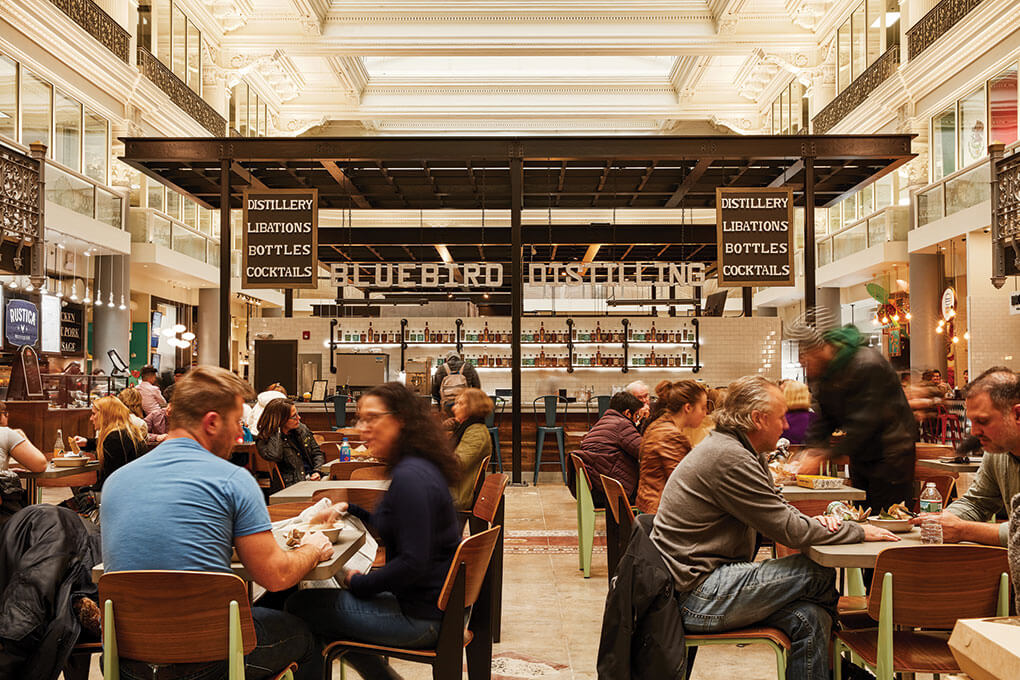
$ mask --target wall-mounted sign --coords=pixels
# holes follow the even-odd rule
[[[82,355],[84,347],[83,340],[84,312],[81,306],[69,304],[61,309],[60,322],[60,351],[66,355]]]
[[[39,336],[39,313],[36,305],[26,300],[12,299],[7,303],[5,315],[5,331],[7,341],[16,346],[28,345],[33,346],[37,343]]]
[[[948,322],[955,315],[956,299],[955,291],[952,287],[948,287],[943,293],[941,297],[941,313],[944,320]]]
[[[318,194],[316,189],[295,189],[267,191],[245,191],[243,203],[243,241],[242,288],[315,288],[317,284],[317,218]]]
[[[361,288],[451,288],[466,286],[476,288],[500,288],[504,281],[503,264],[484,262],[449,263],[350,263],[332,264],[330,286],[350,285]],[[699,262],[572,262],[531,263],[524,269],[524,283],[535,285],[564,285],[569,286],[587,284],[702,285],[705,277],[705,265]]]
[[[751,188],[747,189],[716,188],[718,277],[720,286],[794,286],[793,247],[793,208],[792,189]]]
[[[54,295],[44,294],[40,298],[41,334],[41,351],[47,353],[60,353],[60,332],[61,300]]]

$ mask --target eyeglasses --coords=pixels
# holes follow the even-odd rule
[[[366,425],[372,425],[378,421],[381,418],[387,415],[393,415],[393,412],[383,411],[384,412],[368,413],[358,413],[357,415],[359,424],[363,423]]]
[[[299,420],[300,418],[300,414],[296,413],[290,416],[289,416],[288,420]]]

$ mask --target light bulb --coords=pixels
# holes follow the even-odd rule
[[[898,322],[900,317],[899,316],[898,314],[894,314],[892,317],[892,320]]]
[[[91,294],[90,288],[88,286],[86,287],[85,296],[83,300],[83,303],[87,305],[92,303]]]
[[[173,331],[176,333],[182,333],[186,331],[186,327],[182,324],[177,323],[174,327],[173,325]]]
[[[888,324],[890,318],[883,316],[881,320],[882,324]]]
[[[942,334],[943,332],[943,328],[940,326],[936,328],[935,332],[938,334]]]
[[[171,338],[175,335],[175,331],[171,328],[166,328],[162,329],[161,333],[164,337]]]
[[[190,341],[195,339],[195,334],[189,331],[184,333],[181,336],[183,340]]]
[[[912,319],[912,316],[910,312],[907,312],[905,316],[906,320],[908,320],[908,321]]]
[[[964,339],[969,341],[970,337],[969,331],[966,331],[964,334]]]
[[[18,286],[16,279],[13,279],[9,282],[8,287],[15,290],[19,287]]]
[[[32,292],[34,289],[34,287],[30,280],[25,284],[24,288],[26,292]]]
[[[953,336],[952,338],[952,342],[955,344],[957,344],[959,342],[959,338],[957,336]]]
[[[109,294],[107,307],[111,308],[111,309],[115,307],[112,290],[111,290]]]

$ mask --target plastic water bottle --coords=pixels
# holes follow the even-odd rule
[[[62,430],[58,428],[53,448],[53,453],[55,457],[62,457],[65,452],[63,441],[63,437]]]
[[[349,462],[351,459],[351,448],[347,437],[344,437],[341,444],[339,455],[339,460],[342,462]]]
[[[254,438],[248,425],[244,424],[242,427],[242,438],[244,443],[249,443],[254,442]]]
[[[921,513],[932,513],[930,517],[921,522],[921,539],[923,544],[941,544],[943,540],[942,527],[938,516],[943,510],[943,500],[936,487],[935,482],[928,482],[919,498],[920,509]]]

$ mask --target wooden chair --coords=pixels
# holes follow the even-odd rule
[[[956,478],[950,475],[925,473],[926,474],[915,476],[917,489],[915,494],[914,511],[918,512],[920,508],[919,498],[917,498],[924,489],[926,484],[930,482],[934,482],[937,490],[943,499],[943,509],[950,504],[950,495],[954,493],[955,489]]]
[[[504,495],[509,479],[507,475],[499,473],[488,475],[485,479],[477,496],[469,521],[469,530],[471,534],[476,534],[496,526],[504,526],[505,499]],[[500,532],[490,565],[492,589],[492,642],[499,642],[501,634],[501,613],[503,573],[503,555],[504,535]]]
[[[606,520],[608,577],[611,582],[616,573],[618,562],[626,551],[628,542],[635,519],[634,511],[622,485],[618,480],[601,474],[600,479],[604,489],[609,511],[605,516]]]
[[[322,442],[341,442],[345,435],[340,431],[314,431],[313,435],[317,440],[321,437]]]
[[[485,457],[482,461],[476,474],[473,486],[472,497],[472,509],[476,503],[484,481],[491,457],[491,455]]]
[[[326,462],[339,460],[340,456],[340,443],[333,441],[323,441],[319,443],[319,447],[324,456]],[[320,435],[316,435],[317,440]]]
[[[243,580],[233,574],[201,572],[157,571],[127,571],[104,574],[99,581],[99,598],[103,605],[103,643],[104,679],[111,680],[119,679],[120,657],[155,664],[216,662],[226,658],[230,680],[242,680],[244,676],[244,656],[256,647],[256,635],[246,586]],[[277,675],[275,679],[293,678],[293,665]]]
[[[323,489],[313,492],[312,503],[318,502],[322,498],[328,498],[333,502],[346,502],[357,505],[369,512],[373,512],[386,491],[379,489],[353,488],[349,489]]]
[[[1008,615],[1009,589],[1007,551],[1003,548],[972,545],[922,545],[886,548],[878,556],[868,602],[868,614],[879,623],[877,629],[837,631],[834,648],[835,680],[841,680],[840,656],[843,649],[851,651],[876,675],[877,680],[892,680],[896,673],[959,673],[960,669],[947,644],[948,634],[931,631],[948,631],[960,618],[977,618]]]
[[[383,464],[377,462],[361,461],[352,461],[334,462],[329,467],[329,478],[332,480],[344,481],[342,480],[350,480],[353,472],[364,468],[374,467],[385,468]]]
[[[389,479],[388,471],[386,465],[370,465],[353,469],[350,474],[350,480],[385,480]]]
[[[276,463],[267,460],[257,453],[249,455],[249,463],[251,470],[259,484],[265,493],[273,493],[286,487],[281,474]]]
[[[579,561],[579,569],[583,571],[584,578],[590,577],[594,541],[595,521],[596,513],[604,513],[605,509],[595,509],[591,493],[591,483],[585,465],[580,457],[572,453],[571,460],[575,470],[575,477],[578,541]]]
[[[315,504],[309,501],[297,501],[295,502],[272,504],[267,506],[271,522],[289,519],[296,517],[307,508]]]
[[[325,657],[324,680],[332,678],[332,662],[348,653],[378,655],[431,665],[434,680],[461,680],[465,647],[467,652],[468,677],[474,680],[491,677],[491,649],[489,598],[487,593],[489,565],[501,528],[497,526],[465,538],[457,548],[438,600],[438,608],[443,612],[437,644],[433,649],[410,649],[391,647],[356,641],[338,641],[328,644],[323,651]],[[469,625],[465,627],[465,614],[468,607],[472,608]]]

